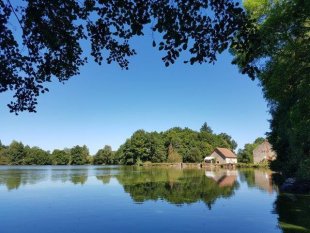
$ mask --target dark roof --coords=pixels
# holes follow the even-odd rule
[[[222,157],[229,158],[237,158],[237,156],[230,150],[226,148],[220,148],[218,147],[214,150],[222,156]]]

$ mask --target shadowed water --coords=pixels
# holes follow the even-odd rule
[[[217,170],[166,168],[148,168],[104,166],[0,166],[0,233],[33,233],[66,232],[71,233],[94,232],[201,232],[275,233],[280,232],[289,233],[310,232],[310,197],[305,195],[298,195],[278,194],[278,190],[271,180],[272,171],[247,169],[239,170]]]

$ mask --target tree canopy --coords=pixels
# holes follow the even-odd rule
[[[106,164],[114,164],[116,162],[114,156],[115,153],[112,150],[111,146],[107,145],[105,145],[103,149],[98,150],[98,151],[94,157],[93,160],[93,164],[99,165]]]
[[[203,130],[199,132],[186,128],[175,127],[162,132],[146,132],[143,130],[138,130],[121,146],[117,152],[117,156],[121,164],[135,164],[139,161],[146,162],[201,162],[205,156],[209,155],[217,147],[224,147],[233,150],[237,147],[236,142],[228,135],[224,133],[217,134],[213,133],[212,129],[208,126],[208,130]]]
[[[113,151],[111,146],[107,145],[97,151],[95,155],[90,155],[89,150],[87,146],[81,146],[77,145],[71,148],[61,149],[55,149],[51,153],[38,147],[31,147],[20,142],[14,141],[8,146],[0,144],[0,164],[19,165],[83,165],[87,164],[102,165],[104,164],[109,165],[114,164],[135,165],[144,162],[151,162],[155,163],[168,162],[201,162],[204,156],[208,155],[217,147],[225,147],[234,150],[237,145],[235,141],[230,136],[225,133],[216,134],[207,131],[200,132],[185,128],[175,127],[162,132],[147,132],[143,130],[138,130],[128,139],[121,145],[117,151]]]
[[[263,89],[264,95],[269,104],[271,116],[271,131],[268,136],[268,138],[277,154],[277,159],[273,164],[273,168],[281,171],[287,176],[297,176],[304,179],[310,179],[307,170],[309,170],[310,158],[310,89],[310,62],[310,2],[302,0],[281,0],[273,1],[247,0],[243,3],[248,14],[256,24],[256,40],[252,40],[247,51],[240,51],[233,53],[236,55],[234,62],[239,65],[241,69],[247,66],[253,66],[259,64],[259,68],[255,74],[259,80]]]
[[[216,61],[217,54],[231,47],[240,48],[247,42],[249,24],[245,13],[238,3],[228,0],[215,1],[195,0],[152,1],[148,0],[125,0],[119,1],[109,0],[105,1],[95,0],[28,0],[18,3],[7,0],[0,0],[0,27],[1,31],[0,44],[0,92],[11,90],[14,94],[14,100],[8,105],[11,111],[15,113],[26,110],[32,112],[36,110],[37,98],[40,94],[48,91],[45,84],[55,78],[63,82],[78,74],[81,66],[86,64],[88,55],[84,51],[85,47],[80,46],[83,42],[88,41],[91,49],[90,55],[98,64],[115,62],[122,68],[128,69],[129,58],[137,53],[129,43],[134,36],[143,36],[148,28],[152,35],[152,45],[165,52],[162,59],[166,67],[174,63],[182,51],[188,50],[191,55],[186,62],[191,64]],[[244,42],[236,47],[236,38],[238,38]]]

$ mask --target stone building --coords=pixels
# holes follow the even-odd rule
[[[254,163],[260,163],[264,161],[272,161],[276,159],[276,155],[275,151],[272,150],[272,146],[266,139],[262,144],[258,145],[253,151],[253,157]]]

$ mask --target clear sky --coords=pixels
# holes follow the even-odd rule
[[[239,148],[258,137],[263,136],[269,129],[268,120],[270,116],[261,89],[256,81],[251,81],[247,76],[239,74],[237,66],[231,65],[232,56],[227,53],[220,55],[218,61],[215,65],[204,64],[191,66],[182,62],[183,57],[174,65],[166,68],[161,60],[162,53],[151,46],[153,40],[149,37],[137,38],[132,44],[138,54],[130,59],[130,70],[121,70],[116,64],[100,66],[92,62],[83,67],[79,76],[74,77],[63,85],[57,82],[50,84],[50,92],[39,97],[38,113],[23,113],[18,116],[10,113],[6,105],[10,100],[10,94],[0,94],[0,139],[4,144],[8,144],[13,140],[17,140],[32,146],[38,146],[47,150],[58,148],[71,147],[75,145],[87,145],[92,155],[106,144],[111,145],[113,149],[117,149],[135,130],[142,129],[149,131],[162,131],[176,126],[188,127],[198,131],[203,123],[207,122],[216,133],[225,132],[232,136],[237,142]]]

